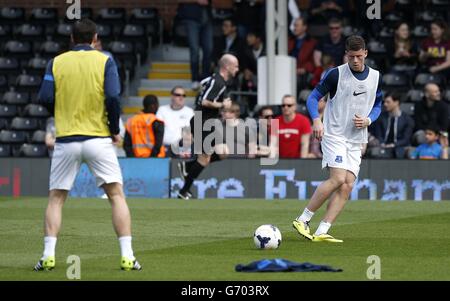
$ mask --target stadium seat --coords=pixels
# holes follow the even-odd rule
[[[425,38],[429,36],[429,30],[427,26],[421,25],[416,25],[412,31],[412,35],[416,38],[421,39]]]
[[[347,37],[353,35],[363,35],[364,33],[364,29],[362,28],[353,27],[349,25],[347,25],[343,27],[343,35]]]
[[[407,94],[406,95],[406,101],[409,102],[419,102],[423,99],[424,95],[424,94],[423,90],[419,89],[412,89],[414,90],[409,90]]]
[[[41,84],[42,78],[41,76],[34,75],[22,74],[17,77],[16,82],[16,87],[17,91],[22,92],[29,92],[33,90],[38,90]]]
[[[377,69],[378,69],[378,66],[375,60],[371,58],[368,57],[367,59],[366,57],[365,64],[372,68]]]
[[[297,104],[297,110],[296,110],[297,112],[302,114],[306,116],[309,116],[308,110],[307,109],[306,104],[302,103],[304,104]]]
[[[442,96],[443,94],[443,99],[448,102],[450,103],[450,88],[448,89],[444,91],[443,90]]]
[[[29,157],[45,157],[48,155],[47,146],[44,144],[30,144],[24,143],[20,148],[20,156]]]
[[[11,149],[10,145],[2,144],[0,144],[0,157],[10,157],[11,155]]]
[[[0,104],[0,119],[1,117],[6,118],[11,118],[17,116],[18,112],[16,105]]]
[[[50,115],[48,111],[44,106],[37,104],[28,104],[23,110],[22,114],[24,115],[22,116],[33,117],[46,118],[50,116]]]
[[[134,64],[136,61],[136,56],[135,56],[133,44],[131,42],[119,41],[113,41],[108,45],[108,49],[112,52],[115,57],[119,59],[129,59],[133,60]]]
[[[0,130],[3,130],[8,129],[9,124],[9,120],[4,118],[1,118],[0,116]]]
[[[42,130],[37,130],[32,134],[31,143],[45,143],[45,141],[46,131]]]
[[[388,90],[392,90],[394,89],[398,91],[398,90],[405,91],[410,87],[408,78],[406,75],[394,73],[388,73],[384,75],[383,76],[383,83],[384,87]]]
[[[114,37],[113,35],[111,26],[110,26],[106,24],[97,24],[97,32],[98,36],[102,41],[103,45],[105,45],[109,43],[113,38]]]
[[[9,88],[8,84],[8,80],[6,76],[4,75],[0,75],[0,92],[4,92],[8,90]]]
[[[11,39],[11,28],[10,26],[5,24],[5,25],[0,24],[0,43],[5,42]]]
[[[174,44],[174,45],[179,46],[185,47],[188,45],[187,40],[187,32],[185,27],[181,20],[178,16],[176,16],[173,23],[172,32],[173,39],[172,40]]]
[[[23,105],[28,104],[29,100],[29,94],[25,92],[21,92],[9,91],[4,94],[2,100],[3,103],[14,105]]]
[[[312,91],[313,90],[308,89],[304,89],[302,90],[301,90],[298,97],[298,101],[302,102],[306,102],[306,101],[308,97]]]
[[[47,66],[48,60],[48,59],[40,57],[34,57],[29,60],[26,68],[27,74],[34,75],[38,75],[42,77],[44,74]]]
[[[126,24],[122,31],[121,36],[121,38],[131,40],[135,40],[145,38],[145,31],[143,26],[138,24]]]
[[[404,112],[409,115],[412,116],[414,115],[414,110],[415,104],[413,103],[401,103],[400,106],[401,111]]]
[[[20,67],[19,62],[17,59],[8,57],[0,57],[0,74],[10,74],[12,73],[19,74],[21,71]]]
[[[4,47],[4,51],[7,57],[12,58],[21,59],[25,58],[29,58],[31,55],[32,50],[30,42],[26,41],[11,40],[7,42],[6,43]]]
[[[22,131],[4,130],[0,131],[0,143],[5,143],[14,144],[25,143],[27,139],[27,137],[26,133]]]
[[[31,12],[30,21],[34,24],[48,24],[57,23],[58,19],[57,10],[56,8],[33,8]]]
[[[40,47],[40,50],[41,54],[44,58],[45,59],[49,59],[54,57],[58,55],[62,50],[62,46],[60,43],[52,41],[47,41],[43,43],[42,43]]]
[[[24,8],[14,7],[3,7],[0,11],[0,22],[3,24],[8,24],[12,25],[15,24],[22,24],[25,20],[25,10]]]
[[[424,86],[429,83],[434,83],[438,85],[440,85],[444,84],[444,80],[441,76],[429,73],[418,73],[416,77],[414,83],[415,85],[423,87]]]
[[[21,117],[16,117],[12,119],[10,128],[13,130],[33,131],[38,129],[39,125],[37,119],[33,118]]]
[[[395,26],[398,22],[405,20],[405,18],[403,12],[399,11],[393,11],[395,12],[391,12],[385,15],[383,19],[384,23],[388,26],[391,27]]]
[[[158,12],[156,8],[135,8],[130,12],[129,22],[132,24],[140,24],[145,26],[146,33],[154,39],[158,38],[161,34],[162,28],[161,29],[162,23],[160,19]]]
[[[72,25],[67,23],[61,23],[57,25],[56,30],[54,37],[54,40],[57,42],[64,43],[68,45],[70,42],[70,37],[72,30]]]
[[[417,66],[415,65],[406,65],[396,64],[391,66],[391,72],[399,72],[397,73],[406,72],[412,72],[416,70],[417,68]]]
[[[441,13],[437,11],[426,10],[424,11],[416,11],[415,14],[415,18],[417,23],[420,23],[425,25],[430,23],[434,20],[438,18],[442,18],[443,17],[442,13]]]
[[[42,26],[34,24],[27,24],[27,23],[22,25],[17,28],[14,34],[22,41],[24,40],[27,41],[35,41],[42,40],[43,38],[44,33],[44,29]]]

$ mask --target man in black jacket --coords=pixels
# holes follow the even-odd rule
[[[378,120],[373,124],[372,131],[373,135],[377,138],[380,143],[381,148],[385,150],[386,156],[392,158],[405,158],[405,147],[410,145],[410,141],[413,133],[414,125],[414,120],[400,109],[400,94],[393,92],[387,94],[384,100],[384,105],[385,111],[380,116]]]
[[[418,145],[425,142],[425,129],[431,126],[438,128],[440,132],[447,132],[449,125],[449,113],[448,106],[445,102],[441,100],[441,95],[439,86],[433,83],[428,83],[423,90],[425,95],[424,100],[416,104],[414,112],[415,126],[415,131],[413,139],[414,144]]]

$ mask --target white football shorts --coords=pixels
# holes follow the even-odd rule
[[[360,168],[362,152],[362,143],[357,143],[347,142],[343,140],[334,139],[324,136],[322,139],[321,144],[323,156],[322,163],[322,168],[329,167],[337,168],[341,168],[349,171],[353,173],[357,178]]]
[[[92,173],[95,177],[97,186],[102,186],[103,184],[116,183],[122,184],[122,176],[121,171],[114,147],[111,138],[94,138],[79,142],[57,143],[56,142],[53,155],[51,162],[50,179],[49,190],[57,189],[66,190],[71,190],[82,163],[86,163]]]

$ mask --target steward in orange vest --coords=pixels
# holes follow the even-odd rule
[[[143,100],[143,104],[144,108],[143,111],[128,119],[126,126],[126,131],[124,141],[124,149],[128,157],[137,157],[141,158],[156,157],[160,158],[165,157],[165,149],[162,145],[164,133],[164,122],[156,117],[156,112],[158,109],[159,105],[157,97],[153,95],[147,95]]]

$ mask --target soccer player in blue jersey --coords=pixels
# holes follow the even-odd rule
[[[39,101],[48,107],[55,114],[56,141],[51,164],[49,190],[49,200],[45,215],[45,231],[43,255],[34,268],[37,271],[54,269],[55,265],[55,248],[62,221],[62,208],[82,163],[85,162],[96,178],[97,185],[103,188],[111,203],[113,225],[119,241],[121,252],[120,267],[125,270],[140,270],[141,266],[133,255],[131,231],[131,220],[122,185],[122,175],[113,144],[119,144],[121,140],[119,133],[120,108],[119,104],[120,84],[116,64],[109,56],[92,48],[97,39],[95,23],[87,19],[83,19],[73,24],[72,39],[75,45],[73,49],[56,57],[49,62],[39,94]]]
[[[344,242],[328,234],[330,228],[344,207],[360,169],[362,145],[368,141],[368,126],[377,119],[381,111],[382,98],[381,85],[381,76],[379,72],[365,65],[365,59],[368,53],[364,39],[359,36],[349,36],[346,41],[346,54],[348,62],[329,70],[307,99],[307,106],[309,113],[313,120],[313,136],[320,140],[323,154],[322,168],[328,167],[329,173],[329,178],[318,186],[304,211],[293,222],[294,228],[304,237],[315,242]],[[314,214],[324,203],[328,198],[330,199],[327,208],[326,213],[315,233],[311,235],[309,224]],[[327,102],[322,123],[318,110],[318,103],[320,99],[328,94]]]

